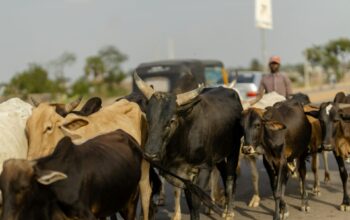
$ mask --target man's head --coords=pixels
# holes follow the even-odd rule
[[[281,61],[280,57],[278,56],[272,56],[271,58],[270,56],[269,65],[271,73],[277,73],[279,70],[280,65]]]

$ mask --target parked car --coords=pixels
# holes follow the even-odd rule
[[[238,71],[237,76],[237,81],[235,87],[239,92],[242,99],[243,100],[247,100],[253,98],[257,96],[258,89],[263,75],[262,72],[254,71]]]

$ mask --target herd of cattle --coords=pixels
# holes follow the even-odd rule
[[[37,103],[34,99],[32,105],[15,98],[0,104],[0,124],[2,131],[0,154],[1,172],[0,179],[1,201],[1,220],[87,220],[112,218],[117,219],[115,213],[119,213],[124,219],[135,219],[137,203],[140,199],[144,219],[155,219],[155,209],[153,202],[153,196],[159,193],[162,185],[158,173],[177,188],[175,219],[181,219],[179,195],[183,188],[192,220],[199,219],[200,208],[202,203],[228,220],[234,217],[234,195],[236,183],[239,160],[242,153],[250,160],[253,167],[254,195],[249,205],[255,207],[259,205],[260,198],[258,188],[255,155],[263,154],[263,163],[269,177],[275,203],[274,220],[288,217],[288,207],[284,200],[284,194],[287,181],[291,173],[298,173],[301,181],[301,210],[306,212],[310,210],[307,193],[305,188],[306,158],[312,154],[312,169],[315,175],[313,192],[318,193],[319,189],[317,154],[332,151],[338,164],[343,187],[343,197],[339,209],[345,211],[350,210],[350,200],[347,190],[348,174],[345,167],[345,160],[350,157],[350,104],[350,98],[343,93],[337,93],[333,102],[322,103],[318,106],[310,104],[307,95],[299,94],[267,106],[266,108],[243,105],[236,91],[230,88],[218,87],[210,88],[199,85],[196,89],[178,94],[156,91],[134,73],[134,79],[141,93],[133,93],[116,101],[110,105],[102,107],[101,99],[96,97],[87,101],[79,111],[75,110],[80,103],[81,98],[68,104]],[[222,186],[213,173],[219,173],[224,187],[224,205],[218,205],[212,192],[212,198],[206,195],[208,191],[216,191]],[[326,169],[325,180],[329,180],[329,174]]]

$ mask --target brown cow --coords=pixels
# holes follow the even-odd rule
[[[307,119],[301,106],[297,101],[285,101],[276,104],[272,107],[268,107],[266,111],[252,108],[243,112],[242,123],[245,132],[244,139],[244,145],[242,149],[243,153],[250,154],[260,152],[263,156],[263,162],[269,176],[275,202],[275,207],[274,220],[280,219],[280,214],[284,216],[288,215],[288,211],[287,206],[284,200],[284,193],[290,170],[288,164],[297,159],[299,163],[298,169],[301,180],[301,209],[308,212],[309,208],[307,194],[305,188],[305,183],[306,167],[305,162],[308,152],[308,146],[311,135],[311,126]]]

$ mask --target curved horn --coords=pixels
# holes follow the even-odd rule
[[[346,103],[341,103],[337,106],[339,106],[339,109],[348,108],[350,107],[350,104]]]
[[[148,85],[138,76],[137,72],[134,72],[133,76],[136,84],[139,89],[145,96],[148,100],[149,100],[154,93],[155,92],[153,88]]]
[[[76,108],[80,103],[82,99],[82,96],[80,96],[80,97],[70,103],[65,105],[65,110],[66,112],[70,112]]]
[[[36,101],[32,96],[31,99],[31,100],[34,106],[37,107],[39,106],[40,102]]]
[[[236,84],[237,80],[235,79],[233,80],[232,81],[228,86],[228,88],[233,89]]]
[[[185,104],[197,97],[201,92],[204,88],[204,84],[200,84],[197,88],[188,92],[182,93],[183,94],[178,94],[177,97],[176,101],[178,106],[184,105]]]

